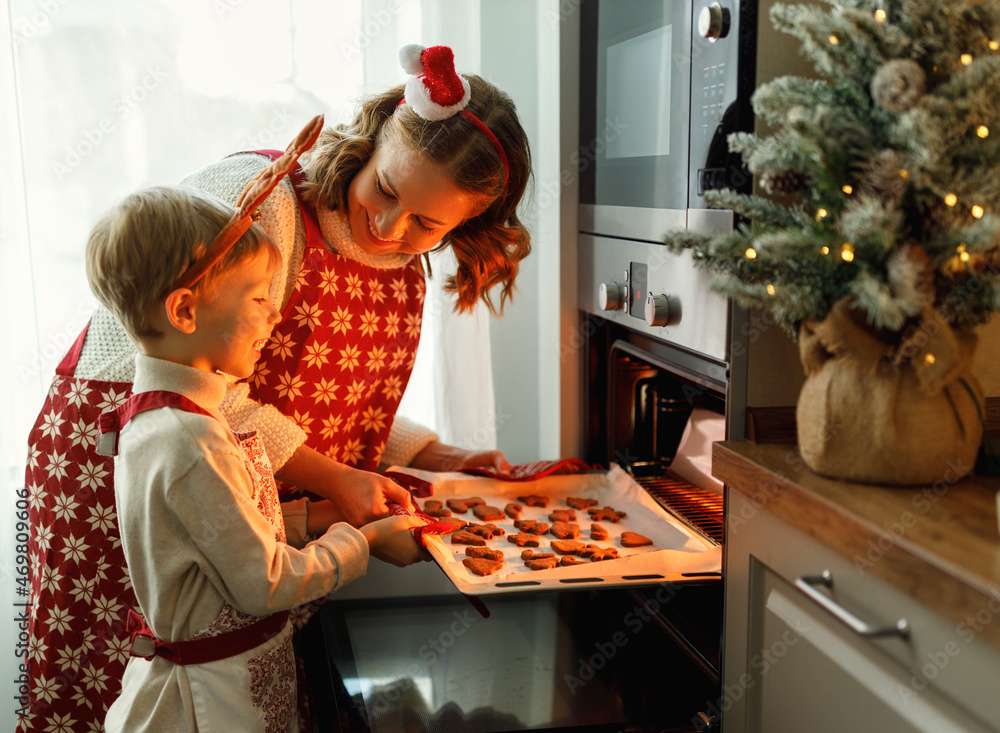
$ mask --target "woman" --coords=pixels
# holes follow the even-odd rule
[[[482,78],[456,76],[449,48],[406,49],[403,66],[423,76],[366,101],[350,123],[325,130],[292,183],[286,179],[263,204],[259,222],[281,248],[283,258],[271,295],[283,315],[249,384],[234,385],[223,408],[231,425],[258,428],[279,480],[332,501],[282,505],[290,540],[304,524],[306,510],[358,526],[386,514],[386,501],[408,502],[408,494],[374,470],[380,465],[408,465],[432,471],[476,466],[509,467],[500,451],[471,452],[441,444],[432,431],[394,416],[412,367],[419,336],[425,277],[419,256],[437,246],[451,246],[460,266],[446,285],[463,311],[481,300],[497,315],[512,292],[520,260],[530,252],[529,236],[515,214],[530,175],[530,152],[511,99]],[[135,606],[116,529],[111,462],[91,449],[97,417],[129,396],[136,348],[112,315],[100,308],[61,365],[31,435],[27,483],[32,502],[29,718],[19,716],[18,731],[43,731],[58,720],[66,730],[92,730],[114,698],[130,650],[123,623],[128,609]],[[234,203],[252,177],[270,163],[268,155],[245,153],[226,158],[183,181]]]

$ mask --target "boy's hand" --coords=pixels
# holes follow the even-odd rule
[[[416,517],[397,515],[380,519],[359,528],[368,541],[371,556],[398,567],[403,567],[418,561],[426,561],[430,559],[429,552],[418,546],[409,530],[424,523]]]

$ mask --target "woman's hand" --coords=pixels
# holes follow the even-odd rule
[[[395,515],[374,521],[359,528],[368,541],[371,556],[398,567],[403,567],[418,561],[430,560],[430,554],[418,545],[409,530],[412,527],[422,526],[423,522],[416,517],[400,515]]]
[[[358,527],[388,514],[387,502],[394,502],[411,510],[415,508],[408,490],[385,476],[351,467],[335,461],[316,451],[303,445],[289,458],[276,477],[299,488],[331,500],[335,505],[342,519],[353,526]]]
[[[410,465],[415,468],[432,471],[458,471],[465,468],[491,468],[504,475],[508,475],[510,471],[510,465],[502,452],[497,450],[479,451],[471,451],[433,441],[414,457]]]

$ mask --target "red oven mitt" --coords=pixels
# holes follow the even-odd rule
[[[411,533],[417,543],[421,548],[425,548],[424,534],[442,534],[450,531],[453,526],[449,523],[440,522],[424,513],[414,501],[415,510],[411,511],[394,502],[389,502],[387,506],[391,514],[396,515],[414,516],[424,521],[424,526],[410,528]],[[427,498],[433,494],[433,485],[429,482],[414,476],[405,473],[393,471],[388,471],[383,474],[408,490],[413,498]]]
[[[430,497],[433,493],[433,485],[429,482],[406,473],[395,471],[386,471],[383,475],[391,479],[396,483],[408,489],[413,497],[418,498],[425,498]]]
[[[413,516],[424,522],[424,526],[411,527],[410,531],[414,539],[421,548],[425,548],[424,535],[444,534],[452,530],[453,525],[450,523],[440,522],[429,516],[419,509],[411,511],[394,502],[389,502],[387,506],[392,515]]]
[[[540,461],[516,465],[511,467],[509,475],[503,474],[492,468],[471,467],[460,470],[464,473],[488,477],[506,481],[529,481],[555,474],[570,474],[594,471],[604,471],[599,465],[591,465],[581,460],[572,458],[558,460]]]

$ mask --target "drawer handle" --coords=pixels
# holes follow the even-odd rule
[[[870,624],[862,620],[829,597],[817,590],[816,586],[822,585],[828,588],[833,588],[833,576],[829,570],[824,570],[821,575],[804,576],[797,579],[794,584],[799,590],[861,636],[868,637],[900,636],[904,640],[908,640],[910,633],[910,625],[905,618],[898,620],[895,624],[878,626]]]

